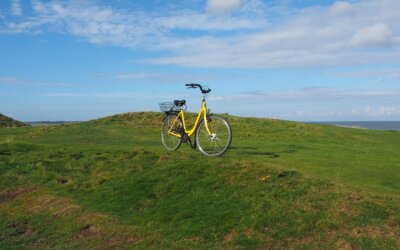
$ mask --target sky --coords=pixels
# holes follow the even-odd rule
[[[207,98],[208,107],[215,113],[227,113],[240,116],[249,116],[301,121],[400,121],[400,0],[331,1],[327,0],[178,0],[172,1],[150,0],[57,0],[0,0],[0,113],[25,121],[88,120],[118,113],[142,111],[159,111],[158,102],[186,99],[189,111],[199,111],[201,96],[198,90],[186,89],[184,84],[193,82],[205,85],[213,89]]]

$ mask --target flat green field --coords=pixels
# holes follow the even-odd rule
[[[122,249],[361,249],[400,249],[400,131],[372,131],[274,120],[225,116],[232,125],[233,137],[231,148],[223,157],[209,158],[183,144],[177,152],[168,152],[163,149],[160,139],[160,128],[163,115],[158,113],[129,113],[86,122],[63,125],[0,129],[0,249],[45,249],[49,248]]]

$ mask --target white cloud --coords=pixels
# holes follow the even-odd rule
[[[206,9],[208,12],[220,14],[228,14],[240,8],[242,4],[241,0],[208,0],[207,3]]]
[[[47,29],[54,31],[69,33],[76,36],[86,38],[89,42],[99,44],[108,44],[131,48],[145,47],[149,49],[171,49],[170,44],[179,43],[179,39],[175,39],[172,33],[176,30],[192,30],[208,32],[211,31],[228,31],[254,29],[258,29],[265,26],[265,21],[257,19],[249,19],[243,16],[237,16],[234,18],[229,16],[223,17],[210,15],[189,10],[177,10],[166,13],[147,12],[135,11],[129,12],[122,10],[117,10],[110,7],[99,6],[90,2],[70,1],[56,2],[54,1],[46,3],[36,0],[32,0],[32,6],[37,16],[30,17],[20,22],[9,22],[5,28],[7,33],[19,33],[23,32],[34,33],[40,33]]]
[[[364,46],[362,45],[371,46],[389,46],[391,43],[391,38],[392,32],[391,30],[386,24],[382,23],[378,23],[371,26],[362,29],[355,33],[351,40],[351,44],[355,45],[359,45]]]
[[[400,115],[400,108],[383,106],[377,107],[373,107],[369,106],[364,109],[364,112],[369,116],[375,117],[388,116]]]
[[[331,10],[330,10],[332,14],[339,15],[348,14],[352,12],[353,11],[353,7],[352,4],[346,1],[337,1],[332,5]]]
[[[10,77],[6,76],[8,77],[0,77],[0,84],[5,85],[16,85],[20,83],[21,81],[18,79],[14,77]]]
[[[114,76],[114,78],[118,79],[119,80],[127,80],[142,79],[146,79],[150,77],[152,78],[156,77],[156,78],[160,76],[160,75],[156,73],[142,72],[134,72],[132,73],[121,73]]]
[[[101,93],[99,92],[81,93],[61,92],[57,92],[59,93],[47,93],[41,94],[42,96],[53,97],[82,97],[103,98],[134,98],[143,97],[143,93],[133,92],[113,92]]]
[[[28,81],[14,77],[4,76],[6,77],[0,77],[0,85],[6,85],[25,86],[44,87],[48,86],[59,87],[70,87],[74,86],[76,85],[72,84],[57,82],[42,82]]]
[[[400,68],[387,68],[383,69],[379,69],[357,70],[337,72],[333,75],[343,77],[360,77],[368,79],[375,79],[378,81],[383,82],[396,81],[400,79]]]
[[[22,14],[22,9],[21,5],[20,0],[11,0],[11,14],[14,16],[21,16]]]
[[[339,108],[334,108],[330,110],[320,111],[322,110],[314,109],[298,110],[294,112],[273,113],[273,116],[278,118],[284,119],[312,121],[356,121],[354,120],[366,121],[370,120],[377,121],[377,120],[384,121],[391,120],[395,117],[400,115],[400,107],[382,106],[378,106],[374,107],[368,106],[367,107],[361,108],[359,107],[347,109]]]
[[[207,6],[218,6],[222,9],[237,11],[231,15],[214,15],[197,10],[179,9],[145,12],[137,10],[128,11],[97,4],[91,1],[56,1],[44,2],[37,0],[32,0],[33,16],[25,17],[19,22],[8,22],[0,29],[1,33],[17,33],[21,32],[36,33],[52,31],[66,33],[85,39],[91,43],[102,44],[152,51],[164,51],[166,55],[152,58],[145,58],[143,62],[158,64],[171,64],[190,67],[204,67],[263,68],[280,68],[324,66],[338,66],[399,63],[400,59],[400,16],[400,0],[370,0],[351,2],[339,1],[328,7],[318,7],[303,9],[292,9],[284,5],[269,5],[258,0],[241,1],[209,1]]]
[[[51,97],[61,97],[72,98],[77,97],[98,98],[125,98],[146,99],[165,98],[165,93],[161,94],[158,93],[146,94],[142,92],[128,92],[124,91],[126,92],[86,92],[82,93],[72,92],[66,92],[48,93],[44,93],[40,94],[40,96]]]
[[[208,37],[204,39],[194,38],[180,39],[180,45],[174,51],[176,55],[156,59],[151,62],[163,64],[177,64],[182,66],[203,67],[228,67],[251,68],[280,68],[326,66],[340,66],[374,64],[399,63],[400,51],[398,46],[386,47],[378,51],[368,47],[354,48],[355,44],[367,44],[377,46],[382,46],[392,43],[390,31],[394,37],[399,37],[400,32],[399,28],[389,31],[389,25],[397,27],[400,20],[400,15],[392,9],[400,7],[400,1],[388,0],[376,1],[371,0],[353,4],[345,3],[337,3],[330,8],[315,8],[302,11],[293,10],[290,16],[282,17],[282,21],[273,25],[267,26],[260,31],[248,32],[240,35],[221,38]],[[364,28],[372,23],[387,23],[386,27],[382,25],[372,26],[373,37],[365,34]],[[187,51],[186,47],[200,49]],[[337,15],[332,14],[333,10]],[[353,39],[353,43],[348,42]]]
[[[369,90],[365,89],[353,90],[348,90],[332,88],[314,87],[307,87],[305,88],[281,91],[257,91],[245,92],[224,96],[214,96],[213,100],[217,101],[230,102],[235,101],[240,102],[242,101],[260,103],[278,103],[276,102],[286,103],[290,102],[295,103],[326,103],[342,101],[352,101],[357,100],[372,101],[384,99],[388,101],[392,100],[396,101],[400,101],[400,89],[377,89]]]
[[[211,107],[223,107],[222,112],[225,110],[232,110],[241,115],[258,115],[262,114],[266,116],[297,120],[311,120],[315,121],[332,120],[336,121],[341,120],[396,120],[400,119],[400,89],[353,89],[333,88],[309,87],[296,89],[275,91],[263,91],[241,92],[224,96],[211,96],[209,100],[211,104],[216,103]],[[251,106],[251,111],[247,108]]]
[[[157,17],[153,17],[153,25],[157,26],[160,29],[164,29],[169,31],[177,29],[184,30],[212,31],[232,31],[246,29],[259,29],[266,25],[266,23],[264,20],[254,19],[250,19],[245,17],[219,16],[210,15],[202,13],[198,13],[191,11],[180,11],[182,12],[177,12],[170,15]]]
[[[145,72],[131,72],[127,73],[123,73],[115,74],[112,78],[123,81],[135,82],[140,81],[140,82],[163,83],[177,83],[182,84],[187,83],[185,79],[190,79],[195,82],[209,82],[216,78],[215,75],[200,73],[197,74],[195,73],[173,72],[169,73]]]

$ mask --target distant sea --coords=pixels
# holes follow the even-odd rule
[[[308,123],[317,124],[323,124],[339,126],[346,127],[358,128],[362,129],[381,130],[399,130],[400,132],[400,121],[352,121],[348,122],[338,121],[336,122],[310,122]]]

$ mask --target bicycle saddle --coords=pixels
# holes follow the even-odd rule
[[[174,104],[177,106],[181,106],[185,105],[186,101],[187,100],[174,100]]]

